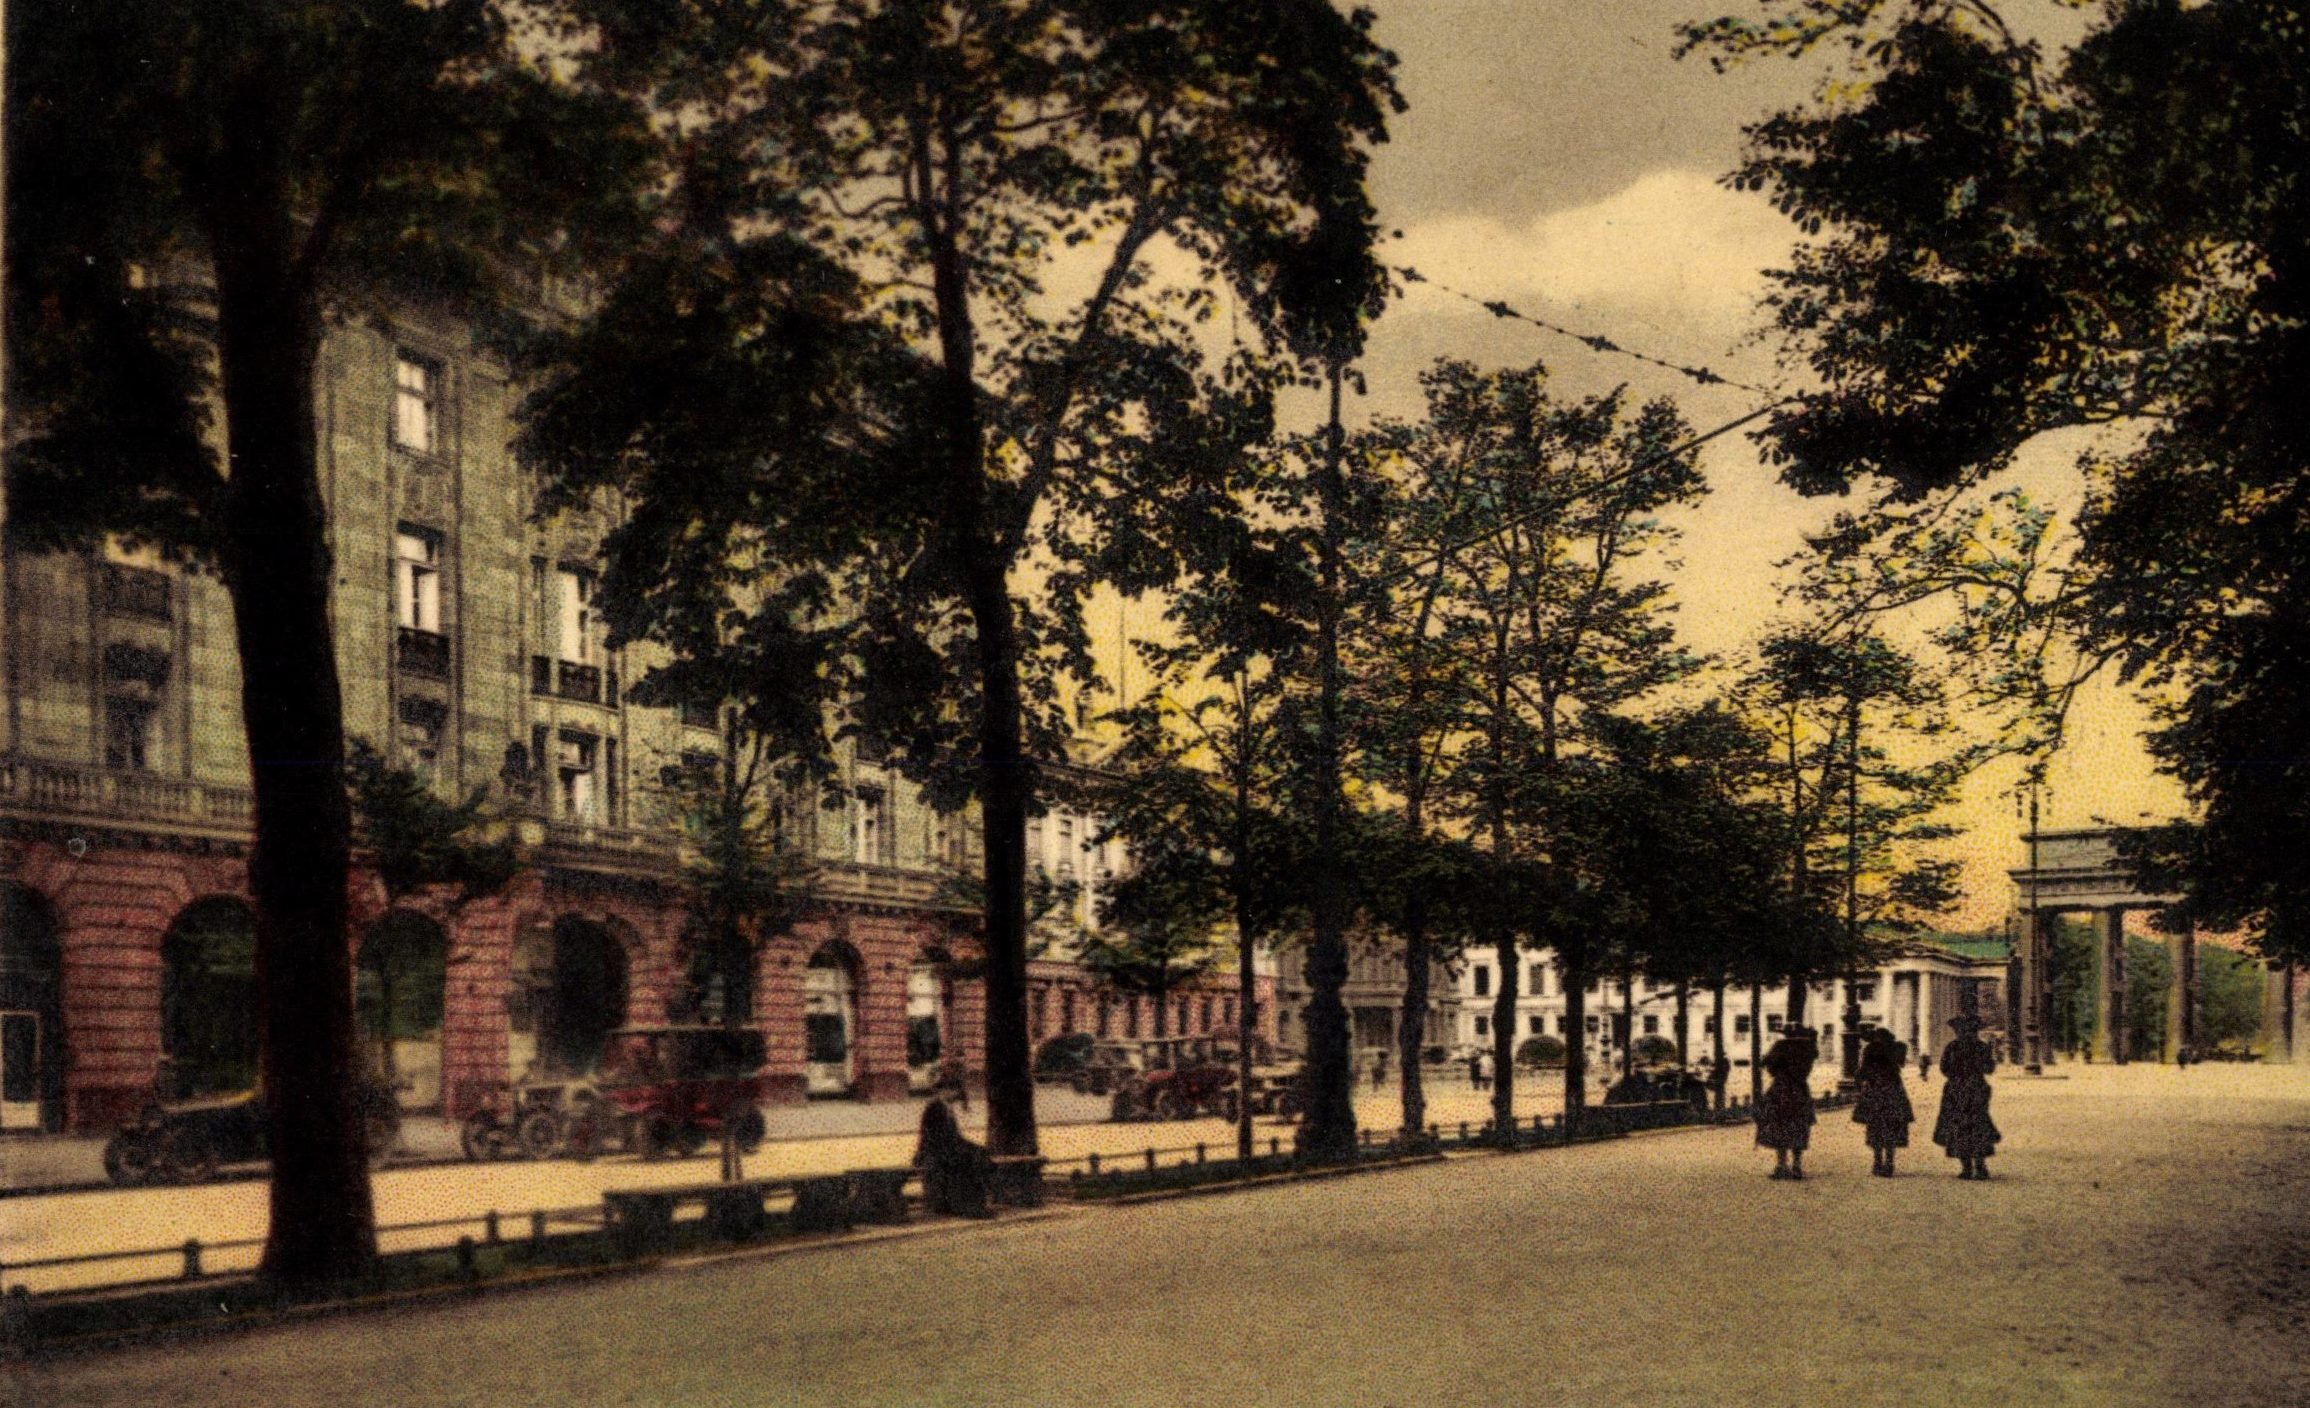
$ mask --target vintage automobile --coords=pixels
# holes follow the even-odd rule
[[[1123,1082],[1136,1078],[1143,1069],[1143,1060],[1137,1043],[1098,1040],[1093,1043],[1069,1078],[1071,1088],[1078,1094],[1109,1095]]]
[[[460,1123],[460,1147],[466,1158],[478,1161],[517,1158],[539,1159],[564,1154],[587,1156],[594,1154],[603,1123],[597,1116],[600,1097],[587,1078],[552,1080],[532,1075],[518,1082],[496,1084]]]
[[[766,1045],[760,1031],[690,1025],[625,1027],[610,1032],[587,1099],[573,1093],[565,1120],[564,1145],[602,1148],[614,1133],[624,1148],[651,1157],[696,1153],[728,1127],[741,1153],[756,1151],[765,1136],[765,1122],[761,1111]]]
[[[267,1109],[261,1089],[232,1094],[152,1103],[108,1140],[102,1153],[106,1174],[116,1185],[129,1186],[151,1183],[198,1183],[212,1177],[221,1165],[260,1162],[268,1157]],[[401,1115],[394,1090],[374,1082],[359,1086],[355,1095],[367,1126],[371,1163],[381,1163],[398,1139]]]
[[[1224,1112],[1230,1108],[1237,1078],[1232,1049],[1213,1036],[1154,1038],[1139,1043],[1140,1069],[1116,1083],[1110,1117],[1116,1120],[1148,1118],[1171,1120]]]

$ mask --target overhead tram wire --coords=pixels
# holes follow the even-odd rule
[[[1577,341],[1596,353],[1624,357],[1675,373],[1702,386],[1727,386],[1766,396],[1780,395],[1775,390],[1730,378],[1705,367],[1684,364],[1621,345],[1600,334],[1584,333],[1520,310],[1501,300],[1482,298],[1432,278],[1407,265],[1391,265],[1390,269],[1408,284],[1427,284],[1447,295],[1468,303],[1500,319],[1521,322],[1553,335]]]
[[[1673,372],[1703,386],[1728,386],[1775,399],[1667,449],[1651,454],[1599,482],[1596,488],[1609,488],[1683,455],[1708,442],[1800,400],[1800,396],[1730,378],[1701,366],[1689,366],[1623,346],[1601,335],[1582,333],[1521,311],[1500,300],[1483,299],[1433,279],[1406,265],[1387,266],[1407,283],[1422,283],[1469,303],[1501,319],[1522,322],[1552,334],[1577,341],[1599,354],[1622,356]],[[1510,517],[1488,530],[1426,552],[1414,561],[1373,579],[1369,585],[1387,587],[1426,567],[1545,512],[1537,509]]]

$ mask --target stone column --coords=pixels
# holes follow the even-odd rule
[[[2175,1060],[2184,1048],[2194,1048],[2196,1044],[2196,948],[2193,926],[2168,936],[2167,944],[2173,974],[2166,1017],[2166,1060]]]
[[[2101,982],[2102,1018],[2096,1029],[2096,1053],[2116,1064],[2126,1064],[2128,1052],[2128,1034],[2126,1026],[2127,977],[2123,909],[2111,908],[2094,912],[2100,931],[2096,944]]]

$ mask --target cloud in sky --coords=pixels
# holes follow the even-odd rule
[[[1518,227],[1490,215],[1459,214],[1416,221],[1386,247],[1390,258],[1466,293],[1514,302],[1528,311],[1587,331],[1587,326],[1635,346],[1646,331],[1668,342],[1664,355],[1721,358],[1758,321],[1757,300],[1768,290],[1764,270],[1785,263],[1797,234],[1795,227],[1757,194],[1729,191],[1699,169],[1666,169],[1649,172],[1600,200],[1535,216]]]

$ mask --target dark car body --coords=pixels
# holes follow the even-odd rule
[[[760,1107],[764,1093],[765,1039],[759,1031],[708,1026],[624,1027],[609,1033],[593,1084],[604,1104],[626,1125],[628,1147],[650,1154],[694,1152],[729,1125],[742,1152],[751,1152],[765,1136]]]
[[[126,1186],[147,1183],[197,1183],[212,1177],[221,1165],[260,1162],[268,1158],[268,1111],[261,1090],[152,1104],[110,1138],[103,1151],[104,1168],[113,1182]],[[381,1161],[398,1137],[401,1116],[393,1091],[380,1085],[363,1084],[356,1092],[373,1162]]]

